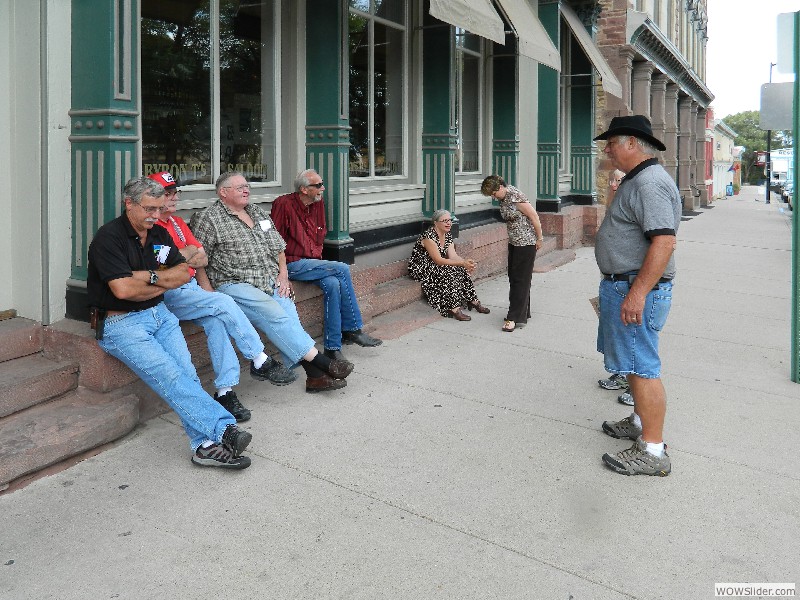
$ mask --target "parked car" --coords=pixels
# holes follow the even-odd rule
[[[783,187],[781,194],[783,201],[789,204],[789,209],[793,210],[793,181],[787,181]]]

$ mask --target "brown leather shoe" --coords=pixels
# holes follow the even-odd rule
[[[461,321],[470,321],[471,317],[463,313],[460,308],[449,312],[449,317]]]
[[[329,375],[337,379],[344,379],[354,370],[354,364],[346,360],[340,359],[332,359],[328,368],[327,371]]]
[[[482,314],[490,314],[490,309],[482,305],[480,301],[476,299],[476,300],[469,302],[467,306],[468,310],[472,311],[473,309]]]
[[[322,376],[316,378],[308,377],[306,381],[306,392],[311,393],[340,389],[346,387],[347,383],[344,379],[335,379],[324,373]]]

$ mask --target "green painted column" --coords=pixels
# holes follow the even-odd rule
[[[504,48],[494,43],[492,53],[495,57],[493,63],[493,111],[492,172],[500,176],[511,185],[518,185],[519,159],[519,138],[516,119],[518,98],[516,89],[517,73],[517,58],[514,54],[513,36],[507,36],[507,44]]]
[[[557,212],[560,206],[558,193],[559,161],[561,150],[561,142],[559,138],[560,108],[560,100],[559,72],[540,64],[538,68],[539,75],[537,173],[537,208],[551,212]],[[559,2],[555,0],[539,0],[539,19],[556,47],[560,49],[560,23]]]
[[[423,43],[423,123],[422,140],[423,178],[426,188],[423,204],[423,214],[429,218],[435,210],[444,209],[450,212],[453,218],[453,236],[458,237],[458,220],[455,214],[455,155],[457,147],[457,138],[454,125],[454,99],[453,95],[454,51],[451,28],[430,16],[426,11],[424,16]]]
[[[352,264],[354,260],[354,242],[349,233],[349,170],[348,153],[350,141],[348,94],[348,78],[349,65],[348,42],[349,26],[347,2],[326,0],[306,0],[306,89],[318,91],[307,95],[306,124],[306,167],[316,169],[326,184],[325,203],[328,233],[324,242],[323,258]]]
[[[571,195],[582,197],[573,199],[576,203],[587,204],[596,202],[595,173],[596,146],[593,141],[594,133],[595,94],[594,89],[594,68],[577,42],[572,40],[570,74],[579,74],[570,78],[570,163],[569,167],[572,177]],[[585,15],[579,12],[579,15],[586,24]],[[591,25],[586,27],[591,34],[593,29]]]
[[[136,86],[138,35],[138,0],[82,0],[72,2],[71,42],[72,46],[72,96],[70,108],[72,180],[73,239],[71,277],[67,284],[67,315],[74,318],[86,318],[88,311],[85,300],[88,246],[98,228],[121,213],[121,190],[127,180],[137,175],[137,144],[139,140],[139,91]]]

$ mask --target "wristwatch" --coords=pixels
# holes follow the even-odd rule
[[[150,275],[149,284],[154,285],[158,282],[159,278],[156,272],[152,270],[149,271]]]

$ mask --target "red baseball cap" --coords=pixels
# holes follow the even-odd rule
[[[148,178],[155,181],[163,186],[165,190],[177,187],[177,183],[169,171],[164,171],[148,175]]]

